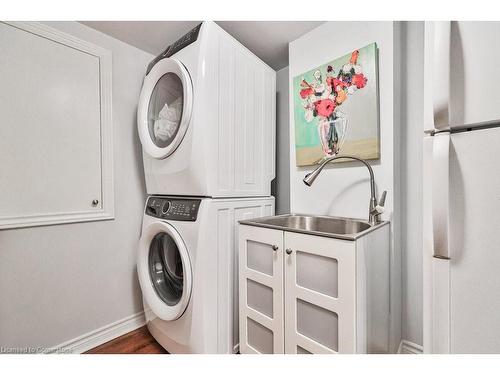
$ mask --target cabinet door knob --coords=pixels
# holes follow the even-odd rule
[[[99,202],[99,200],[95,199],[92,201],[92,205],[95,206],[97,206]]]
[[[272,245],[272,247],[273,251],[277,251],[278,250],[278,246],[276,245]]]
[[[292,249],[288,248],[287,247],[286,252],[288,255],[292,254]]]

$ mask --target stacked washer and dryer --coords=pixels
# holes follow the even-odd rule
[[[170,353],[235,353],[238,349],[237,221],[274,214],[274,199],[270,194],[271,181],[275,175],[275,72],[213,22],[203,22],[169,47],[148,66],[139,101],[138,112],[138,129],[143,151],[144,171],[148,196],[145,207],[137,267],[148,328],[157,341]]]

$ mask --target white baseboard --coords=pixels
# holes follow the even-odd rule
[[[422,346],[406,340],[401,340],[398,350],[397,354],[422,354],[423,352],[423,348]]]
[[[102,327],[56,346],[47,351],[49,353],[82,353],[132,331],[141,327],[146,324],[144,312],[140,312],[115,322]]]

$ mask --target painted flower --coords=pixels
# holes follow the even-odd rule
[[[339,79],[332,77],[328,77],[327,80],[327,84],[334,89],[333,90],[333,91],[337,91],[337,87],[339,87],[343,88],[348,86],[346,83]]]
[[[341,104],[347,99],[347,95],[345,91],[339,86],[336,87],[338,87],[337,91],[337,95],[335,100],[337,104]]]
[[[328,65],[327,69],[327,73],[328,71],[329,73],[333,71],[335,69],[330,65]]]
[[[353,65],[349,63],[347,64],[345,64],[342,68],[343,73],[346,74],[350,73],[352,68],[353,68]]]
[[[322,83],[315,83],[313,88],[314,88],[315,95],[321,96],[325,90],[325,85]]]
[[[328,117],[332,114],[335,109],[336,105],[336,103],[330,99],[323,99],[315,102],[315,108],[319,116]]]
[[[350,60],[350,64],[355,65],[357,64],[357,60],[359,55],[359,50],[356,50],[352,52]]]
[[[341,75],[340,76],[341,81],[347,86],[351,85],[352,79],[353,74],[349,71],[350,72],[342,71]]]
[[[304,89],[303,88],[300,92],[300,95],[302,99],[306,99],[308,96],[312,95],[314,91],[313,90],[313,89],[309,87]]]
[[[339,79],[335,79],[334,82],[334,87],[336,91],[338,86],[339,87],[343,88],[348,87],[349,83],[345,82],[344,81]]]
[[[354,85],[359,89],[360,89],[366,86],[367,80],[367,78],[362,74],[354,74],[351,81],[353,85]]]

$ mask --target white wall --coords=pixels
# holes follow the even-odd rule
[[[113,93],[115,208],[115,220],[0,231],[0,346],[14,347],[37,346],[51,347],[132,315],[142,310],[141,294],[135,270],[137,245],[140,233],[145,191],[141,154],[136,128],[136,107],[145,68],[153,56],[80,24],[76,22],[47,22],[48,25],[103,47],[112,51],[113,67]]]
[[[378,191],[387,190],[386,213],[382,216],[386,220],[391,220],[392,241],[391,258],[391,351],[396,350],[401,338],[401,264],[399,238],[399,207],[394,203],[399,201],[399,176],[398,163],[394,161],[398,157],[399,147],[393,138],[399,133],[394,131],[395,125],[394,96],[398,94],[394,92],[394,24],[390,22],[328,22],[290,43],[289,56],[289,70],[290,88],[293,77],[340,56],[376,41],[379,49],[380,132],[381,142],[381,160],[369,161],[374,170]],[[307,187],[301,180],[312,167],[296,167],[293,124],[293,105],[290,114],[290,174],[291,208],[292,212],[300,212],[362,218],[367,219],[370,193],[368,172],[365,167],[355,163],[344,163],[326,168],[311,187]]]
[[[277,116],[276,123],[276,186],[275,190],[276,196],[276,214],[290,213],[290,133],[289,110],[289,73],[288,66],[276,72],[276,92],[277,90],[276,111]]]

